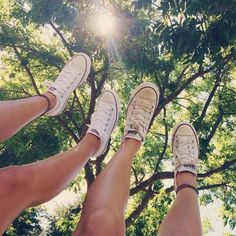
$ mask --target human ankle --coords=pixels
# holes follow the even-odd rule
[[[177,185],[178,186],[182,184],[187,184],[191,185],[196,188],[197,186],[196,174],[195,176],[193,173],[189,172],[179,172],[176,177],[176,181]]]
[[[94,154],[98,151],[101,144],[100,138],[93,134],[89,133],[87,134],[86,134],[84,138],[88,143],[91,150],[92,154]]]
[[[126,144],[130,144],[138,146],[141,146],[141,141],[135,140],[137,139],[129,138],[125,138],[122,143],[126,145]]]
[[[47,97],[49,99],[50,103],[50,105],[49,110],[53,109],[55,107],[57,99],[55,95],[49,92],[45,92],[43,95]]]
[[[134,149],[136,153],[137,152],[141,146],[142,144],[141,142],[135,139],[130,138],[127,138],[123,139],[121,146],[123,149],[123,147],[127,147],[127,145],[130,149],[131,147],[133,151]]]

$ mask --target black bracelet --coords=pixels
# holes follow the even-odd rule
[[[41,97],[42,97],[46,99],[48,103],[48,106],[46,110],[42,115],[43,115],[49,111],[50,109],[50,104],[51,106],[49,98],[46,96],[42,94],[38,95],[35,95]]]
[[[184,188],[190,188],[194,190],[197,194],[199,194],[198,190],[196,190],[198,189],[193,186],[188,184],[182,184],[178,186],[176,192],[177,195],[179,191]]]

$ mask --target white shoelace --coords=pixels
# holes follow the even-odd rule
[[[114,108],[110,107],[107,103],[100,102],[97,107],[96,110],[96,111],[92,116],[92,124],[96,124],[96,127],[92,127],[95,129],[99,132],[99,135],[104,136],[102,135],[106,134],[106,129],[109,123],[113,109]]]
[[[184,136],[179,136],[176,141],[177,149],[177,155],[180,160],[183,159],[187,162],[191,163],[196,164],[196,157],[195,159],[196,151],[196,147],[194,147],[194,142],[195,138],[194,137]]]
[[[142,132],[142,136],[148,129],[147,124],[150,118],[151,112],[153,108],[153,99],[147,98],[139,97],[133,106],[133,110],[132,108],[130,119],[132,116],[132,120],[129,119],[127,124],[129,128],[129,129],[133,130],[132,129]],[[140,130],[139,126],[143,128]]]
[[[75,72],[71,70],[66,70],[68,71],[63,71],[59,76],[54,82],[46,80],[43,84],[49,88],[50,87],[54,87],[56,88],[59,95],[65,95],[71,87],[74,81],[75,75],[76,77],[76,72]]]

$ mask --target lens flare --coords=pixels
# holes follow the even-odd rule
[[[116,22],[116,17],[112,14],[111,13],[104,10],[101,10],[97,15],[96,19],[95,20],[96,27],[97,29],[97,33],[98,33],[104,36],[113,36],[111,35],[115,33],[117,23]]]

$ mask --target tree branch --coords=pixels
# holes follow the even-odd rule
[[[96,102],[97,94],[96,95],[95,79],[93,73],[90,73],[90,76],[88,80],[89,83],[91,88],[91,94],[90,99],[89,110],[85,120],[86,123],[88,123],[92,114],[94,111],[95,106]]]
[[[27,92],[26,92],[23,88],[21,92],[21,90],[17,90],[5,89],[1,89],[0,87],[0,91],[5,92],[16,93],[23,94],[27,96],[33,96],[31,94]]]
[[[221,75],[221,69],[218,69],[214,86],[211,91],[205,104],[201,114],[194,125],[194,126],[196,130],[197,131],[198,131],[203,120],[205,116],[211,102],[214,96],[216,91],[220,84],[220,82],[223,77]]]
[[[85,170],[85,177],[87,184],[87,190],[93,182],[95,178],[93,173],[92,171],[92,167],[91,169],[90,164],[88,161],[84,168]]]
[[[208,177],[216,173],[218,173],[227,169],[236,164],[236,159],[234,159],[230,161],[225,161],[224,164],[217,168],[211,170],[205,173],[199,173],[198,176],[199,178],[203,178]]]
[[[80,101],[77,95],[76,90],[74,92],[75,99],[78,105],[82,115],[83,119],[83,123],[85,123],[85,115],[84,110]]]
[[[165,106],[176,98],[183,90],[195,80],[199,77],[204,75],[212,71],[215,67],[215,65],[214,65],[210,67],[209,68],[202,71],[201,70],[196,73],[190,77],[174,92],[166,98],[165,99],[160,96],[160,100],[159,105],[156,110],[150,123],[149,129],[151,127],[155,118]]]
[[[190,77],[184,82],[183,83],[178,89],[166,98],[163,105],[161,106],[165,106],[166,105],[178,96],[185,88],[195,80],[200,77],[212,71],[215,67],[215,65],[214,65],[210,67],[209,68],[202,71],[199,71]]]
[[[144,190],[147,186],[149,186],[155,182],[153,181],[164,179],[170,179],[174,178],[174,176],[173,172],[158,172],[156,173],[155,173],[149,178],[145,180],[130,190],[130,194],[131,196],[139,192],[140,191]]]
[[[155,192],[150,190],[150,191],[147,192],[143,198],[141,202],[138,206],[130,215],[125,221],[126,227],[128,227],[137,219],[140,214],[147,206],[149,201],[154,197],[156,193]]]
[[[104,64],[104,68],[103,72],[102,77],[97,86],[97,92],[100,96],[102,88],[103,87],[105,82],[108,77],[109,73],[108,74],[109,68],[109,61],[107,57],[106,58]]]
[[[109,139],[109,140],[106,151],[102,155],[98,156],[96,160],[94,161],[90,160],[91,163],[95,164],[96,172],[96,176],[98,176],[102,170],[102,163],[104,160],[110,149],[110,147],[111,139]]]
[[[73,55],[73,53],[68,42],[67,42],[65,38],[58,28],[50,21],[49,24],[55,31],[58,35],[62,41],[63,44],[68,51],[70,56],[72,57]]]
[[[17,49],[13,44],[12,46],[14,51],[16,55],[20,61],[22,66],[23,66],[27,73],[30,79],[35,92],[38,95],[40,95],[40,93],[38,89],[34,78],[33,75],[27,65],[27,64],[22,57]]]
[[[187,69],[189,68],[189,65],[187,65],[182,71],[180,75],[178,77],[176,81],[177,85],[179,85],[179,84],[183,78]]]
[[[166,119],[166,108],[164,108],[164,115],[163,119],[165,126],[165,140],[163,149],[161,155],[160,153],[160,157],[158,159],[157,164],[156,162],[155,172],[157,172],[161,162],[164,157],[166,150],[168,146],[168,129]]]
[[[190,108],[188,108],[188,107],[183,105],[180,103],[176,101],[173,101],[173,103],[177,104],[188,111],[191,115],[194,115]]]
[[[213,126],[210,133],[206,139],[205,140],[206,146],[208,146],[216,131],[219,125],[223,119],[224,112],[223,114],[223,112],[220,108],[219,114],[216,121]]]
[[[80,128],[74,119],[72,115],[72,112],[70,110],[66,110],[68,111],[65,111],[65,113],[71,122],[74,126],[78,133],[80,130]]]
[[[150,177],[139,184],[130,190],[130,194],[131,196],[143,190],[147,187],[154,183],[154,181],[158,180],[167,179],[173,179],[174,177],[174,176],[173,172],[168,172],[168,171],[166,172],[161,172],[155,173]],[[208,177],[216,173],[218,173],[227,169],[236,164],[236,159],[229,161],[225,161],[225,163],[221,166],[215,169],[210,170],[205,173],[200,173],[198,174],[198,178],[203,178]]]
[[[54,118],[57,120],[61,127],[65,129],[67,133],[71,136],[76,143],[79,143],[80,140],[79,139],[74,133],[68,126],[66,123],[61,117],[58,116]]]
[[[228,183],[222,183],[220,184],[214,184],[198,187],[198,190],[206,190],[214,188],[222,187],[223,186],[227,186]]]
[[[136,169],[132,166],[132,170],[134,174],[135,180],[135,181],[136,186],[139,182],[137,173]]]

